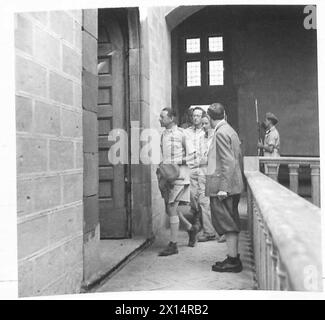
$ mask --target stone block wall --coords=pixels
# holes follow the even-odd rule
[[[131,183],[131,209],[132,215],[131,220],[132,224],[131,228],[133,237],[151,238],[152,234],[152,211],[150,195],[151,184],[150,169],[150,165],[141,164],[139,160],[139,150],[144,144],[139,141],[141,132],[144,129],[149,128],[150,124],[144,113],[148,111],[142,106],[148,102],[148,93],[145,89],[148,85],[148,71],[144,66],[143,56],[147,43],[142,37],[141,30],[145,27],[141,24],[139,15],[140,13],[138,8],[127,8],[127,24],[129,36],[128,44],[129,50],[128,64],[129,74],[129,106],[130,110],[129,114],[131,129]]]
[[[303,6],[298,7],[292,6],[285,18],[270,17],[269,20],[263,19],[252,19],[245,21],[246,27],[236,28],[232,31],[232,55],[234,80],[238,89],[238,108],[239,130],[240,136],[243,140],[244,155],[256,155],[257,130],[252,129],[256,123],[254,98],[258,99],[259,115],[262,121],[266,112],[272,112],[280,119],[277,127],[280,133],[281,145],[280,149],[281,155],[294,156],[319,156],[319,126],[317,70],[317,30],[305,30],[303,23],[304,19]],[[295,13],[294,18],[289,17]]]
[[[170,35],[166,22],[165,16],[173,7],[149,7],[147,8],[140,8],[141,34],[141,90],[142,94],[141,101],[141,119],[143,123],[147,123],[148,127],[162,131],[159,121],[160,110],[164,107],[171,107],[171,58]],[[163,226],[166,217],[164,205],[158,187],[156,173],[157,165],[151,165],[147,174],[151,175],[151,184],[150,188],[151,192],[152,223],[152,231],[155,235]]]
[[[85,285],[90,283],[97,278],[101,270],[101,263],[99,253],[100,230],[99,221],[98,190],[98,132],[97,109],[98,82],[97,69],[98,10],[97,9],[88,9],[83,11],[82,52],[83,52],[82,69],[82,97],[83,119],[83,130],[84,134],[83,147],[84,170],[83,189],[84,211],[84,223],[83,227],[84,233],[84,276],[83,280]]]
[[[17,198],[18,232],[19,286],[19,296],[49,295],[79,292],[83,274],[83,182],[81,79],[82,56],[81,51],[81,29],[82,19],[81,10],[63,11],[20,13],[15,15],[16,81],[16,118],[17,140]]]

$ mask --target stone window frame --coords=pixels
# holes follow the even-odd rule
[[[225,74],[225,65],[224,61],[225,49],[225,35],[222,33],[208,33],[204,35],[200,34],[195,34],[188,36],[183,36],[183,53],[184,61],[183,59],[184,67],[184,81],[183,85],[187,88],[196,87],[208,86],[209,87],[221,87],[225,86],[226,77]],[[224,65],[223,74],[223,84],[210,84],[210,61],[215,61],[217,60],[222,60]],[[201,75],[200,80],[201,84],[196,86],[188,85],[187,72],[187,66],[188,62],[201,62],[200,71]],[[222,51],[209,51],[209,39],[214,37],[222,37],[223,45]],[[187,39],[200,39],[200,52],[190,53],[192,52],[187,52]]]

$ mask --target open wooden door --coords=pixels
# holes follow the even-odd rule
[[[99,156],[99,204],[100,234],[102,239],[116,238],[125,238],[129,236],[128,209],[127,178],[127,164],[112,165],[108,159],[108,152],[112,144],[108,139],[109,132],[113,129],[121,129],[126,130],[126,92],[125,77],[126,73],[125,66],[125,41],[117,18],[114,14],[107,10],[99,10],[98,53],[98,76],[99,80],[98,95],[98,112]]]

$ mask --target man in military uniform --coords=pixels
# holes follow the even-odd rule
[[[205,134],[202,124],[202,117],[204,113],[203,109],[199,107],[195,107],[193,110],[192,119],[192,126],[191,126],[185,130],[188,142],[194,150],[194,157],[192,161],[188,161],[188,165],[190,169],[190,186],[191,206],[191,210],[194,220],[193,226],[194,230],[192,236],[189,241],[189,246],[194,247],[198,239],[200,242],[207,241],[216,239],[217,235],[212,225],[210,215],[210,207],[209,198],[205,196],[205,175],[201,169],[201,161],[204,156],[204,152],[203,148],[205,144],[204,138]],[[199,237],[194,233],[199,233],[202,228],[202,233]]]
[[[269,112],[266,115],[264,123],[266,130],[265,138],[264,139],[264,143],[260,142],[258,144],[258,148],[260,148],[264,150],[264,156],[267,157],[280,157],[280,136],[278,131],[275,126],[278,123],[278,119],[273,113]]]
[[[161,141],[161,154],[162,164],[174,164],[179,166],[179,176],[173,181],[165,184],[166,188],[163,192],[166,206],[166,210],[169,217],[171,235],[169,244],[164,250],[159,253],[159,256],[168,256],[178,253],[177,242],[180,218],[181,218],[183,222],[189,226],[188,230],[190,237],[191,235],[192,226],[178,210],[179,203],[190,203],[190,170],[186,163],[186,158],[190,155],[191,151],[187,148],[186,141],[186,137],[183,129],[178,127],[175,122],[176,120],[176,115],[171,108],[165,108],[161,111],[160,118],[161,127],[166,127],[162,134]]]
[[[208,160],[208,153],[213,137],[214,130],[211,127],[210,121],[210,117],[205,113],[203,115],[201,120],[204,133],[201,138],[199,149],[199,153],[200,161],[198,178],[197,201],[199,205],[201,213],[202,229],[198,237],[198,242],[204,242],[214,240],[219,237],[219,242],[225,242],[225,238],[217,236],[217,234],[213,226],[212,222],[210,204],[210,199],[206,196],[205,192],[206,188],[206,180]]]

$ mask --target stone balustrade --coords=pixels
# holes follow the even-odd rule
[[[311,189],[312,203],[319,207],[320,207],[320,159],[317,157],[260,157],[259,162],[265,166],[265,171],[267,175],[274,180],[278,182],[278,169],[281,164],[288,165],[289,171],[290,188],[293,192],[298,193],[299,181],[299,169],[300,165],[309,166],[311,170]]]
[[[259,289],[264,290],[322,291],[322,261],[321,238],[321,213],[319,208],[260,172],[259,168],[260,162],[258,157],[244,157],[244,171],[247,183],[249,229],[253,245],[257,280]],[[293,178],[292,184],[295,185],[297,166],[293,166],[291,171]]]

